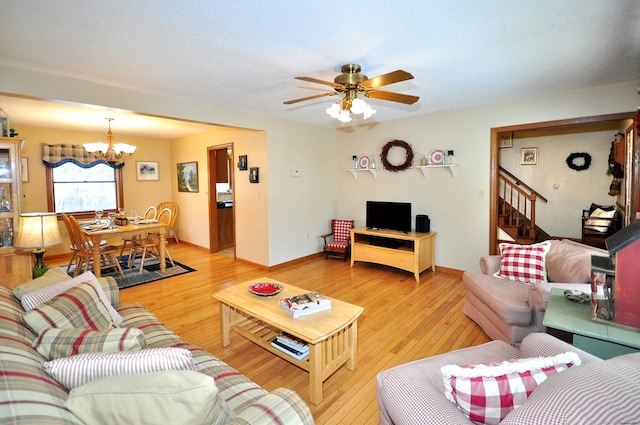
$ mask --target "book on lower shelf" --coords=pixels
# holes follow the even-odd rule
[[[281,308],[291,315],[294,318],[314,313],[331,308],[331,300],[316,292],[311,292],[282,299],[280,301]]]
[[[296,337],[285,332],[283,332],[277,335],[276,340],[283,344],[288,346],[295,350],[302,352],[309,352],[309,344],[306,342]]]
[[[283,343],[276,338],[271,341],[272,346],[280,351],[285,353],[298,360],[302,360],[309,355],[309,350],[305,351],[299,351]]]

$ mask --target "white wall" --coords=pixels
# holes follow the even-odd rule
[[[478,258],[489,251],[489,198],[478,198],[478,190],[489,192],[490,128],[495,127],[634,111],[640,102],[636,92],[639,80],[565,92],[491,105],[436,113],[394,121],[353,126],[339,131],[233,110],[147,94],[29,70],[0,65],[0,92],[115,107],[137,112],[265,131],[267,135],[269,244],[268,265],[278,264],[321,250],[318,236],[326,230],[331,217],[354,217],[360,225],[364,225],[364,202],[368,199],[408,200],[413,203],[413,213],[424,213],[430,216],[433,230],[439,233],[436,244],[436,265],[459,269],[477,269]],[[351,167],[351,156],[377,153],[388,140],[403,139],[420,152],[428,152],[434,148],[453,149],[461,166],[455,179],[445,170],[433,170],[426,180],[416,169],[398,173],[379,172],[377,180],[363,174],[356,180],[345,170]],[[302,177],[288,177],[288,168],[300,166]]]
[[[550,235],[577,238],[581,238],[582,210],[588,208],[592,202],[601,205],[614,205],[618,197],[608,195],[609,187],[613,177],[606,174],[610,149],[615,131],[600,131],[594,132],[537,137],[515,138],[512,148],[500,149],[500,164],[545,197],[549,202],[537,201],[536,206],[536,223]],[[566,163],[566,157],[575,152],[587,152],[593,159],[589,168],[580,172],[570,169]],[[538,165],[520,165],[520,152],[523,147],[538,147]],[[554,184],[558,184],[558,189],[554,189]]]
[[[637,94],[638,80],[622,83],[570,91],[521,100],[452,111],[448,111],[393,121],[352,127],[338,133],[338,216],[355,218],[357,226],[365,225],[365,200],[383,199],[412,202],[414,216],[422,213],[430,216],[432,231],[438,232],[436,243],[436,265],[465,270],[477,270],[479,257],[489,252],[489,188],[490,128],[634,111],[640,102]],[[427,152],[435,148],[455,150],[455,161],[460,167],[455,178],[443,169],[431,170],[427,179],[414,169],[399,173],[379,172],[377,180],[367,175],[360,175],[357,180],[344,170],[351,167],[351,156],[378,152],[387,141],[399,139],[410,143],[415,151]],[[480,189],[488,193],[486,198],[479,198]]]

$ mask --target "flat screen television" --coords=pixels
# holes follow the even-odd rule
[[[366,206],[366,227],[372,229],[385,229],[406,232],[411,232],[411,203],[397,202],[367,201]]]

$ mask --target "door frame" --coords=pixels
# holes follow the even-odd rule
[[[233,153],[233,143],[226,143],[207,147],[208,192],[208,196],[209,212],[208,216],[209,222],[209,252],[214,253],[219,251],[218,234],[218,222],[216,176],[217,167],[215,155],[215,152],[219,150],[226,150],[230,147]],[[233,213],[234,256],[236,248],[235,241],[235,214],[236,208],[235,189],[233,183],[235,181],[234,177],[233,156],[229,161],[229,176],[232,187]]]
[[[498,213],[499,176],[499,133],[529,130],[554,129],[570,127],[576,127],[613,121],[620,121],[632,119],[634,128],[638,128],[635,119],[635,111],[626,113],[621,113],[551,121],[491,128],[490,145],[490,196],[489,253],[494,255],[499,253],[497,243]],[[632,132],[634,136],[631,153],[627,152],[627,157],[631,159],[631,171],[626,166],[625,177],[629,183],[627,187],[630,191],[629,204],[625,206],[625,210],[629,209],[630,222],[634,221],[639,208],[640,160],[640,152],[639,139],[636,132]]]

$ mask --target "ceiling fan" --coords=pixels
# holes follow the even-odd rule
[[[341,67],[342,73],[335,78],[333,82],[326,81],[310,77],[296,77],[294,79],[331,86],[334,91],[282,102],[287,105],[323,97],[341,94],[345,95],[341,102],[327,109],[327,113],[343,121],[350,121],[349,112],[357,113],[364,113],[365,119],[375,112],[361,100],[356,98],[358,93],[366,97],[408,104],[412,104],[418,101],[419,97],[415,96],[379,90],[379,87],[415,78],[412,74],[403,70],[398,70],[372,78],[368,77],[360,72],[362,68],[357,64],[346,64]],[[340,113],[344,119],[339,118]]]

